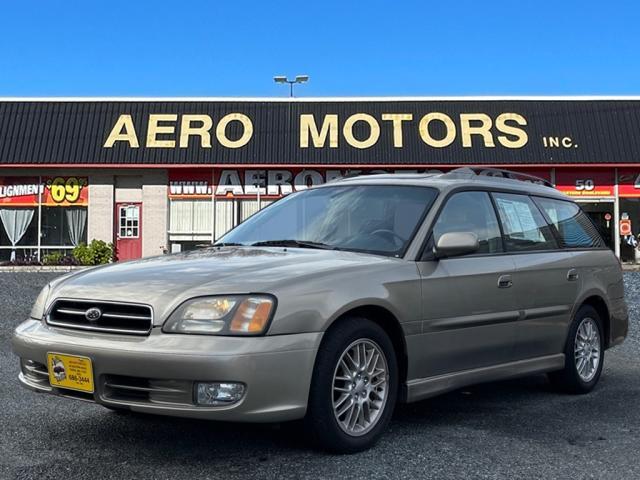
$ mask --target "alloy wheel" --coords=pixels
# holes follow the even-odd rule
[[[594,378],[598,370],[601,354],[600,335],[598,326],[593,318],[585,317],[581,322],[578,327],[574,344],[574,357],[576,369],[579,376],[584,382],[589,382]]]
[[[334,416],[341,429],[350,436],[360,436],[365,434],[375,427],[382,415],[388,398],[389,381],[387,360],[383,351],[376,343],[368,339],[359,339],[350,344],[343,352],[334,371],[332,396]]]

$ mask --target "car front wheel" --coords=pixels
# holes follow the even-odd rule
[[[383,433],[390,420],[396,402],[398,385],[398,371],[396,358],[392,342],[382,328],[372,321],[362,318],[349,318],[332,327],[327,333],[318,353],[310,391],[306,424],[317,443],[323,448],[340,453],[352,453],[371,447]]]

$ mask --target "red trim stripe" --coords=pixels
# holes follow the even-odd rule
[[[587,163],[553,164],[538,163],[534,164],[423,164],[382,164],[378,165],[368,164],[221,164],[213,165],[191,164],[63,164],[31,164],[27,165],[21,164],[0,164],[0,170],[11,168],[22,168],[26,169],[45,168],[72,169],[92,168],[131,169],[175,169],[186,168],[190,169],[201,168],[231,169],[244,168],[250,169],[263,168],[279,169],[284,168],[332,168],[349,169],[358,168],[379,169],[402,168],[453,168],[462,167],[487,168],[569,168],[614,168],[618,167],[631,168],[640,167],[640,163],[625,164],[621,163]]]

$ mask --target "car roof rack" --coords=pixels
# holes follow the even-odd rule
[[[385,172],[359,171],[350,171],[346,174],[331,180],[328,183],[357,178],[362,177],[383,177],[402,178],[403,176],[406,178],[415,178],[417,177],[424,178],[434,177],[442,174],[438,173],[406,173],[401,171],[391,172],[383,173]]]
[[[450,171],[442,175],[442,178],[469,178],[472,176],[484,176],[494,178],[500,178],[521,181],[526,181],[542,185],[553,188],[555,188],[553,184],[549,181],[540,177],[524,173],[504,169],[494,168],[462,167]]]

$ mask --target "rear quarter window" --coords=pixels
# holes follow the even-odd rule
[[[555,228],[559,235],[561,247],[566,248],[600,248],[605,246],[604,242],[601,237],[596,228],[586,214],[581,210],[579,206],[572,202],[541,197],[534,197],[535,202],[545,214],[548,220]]]

